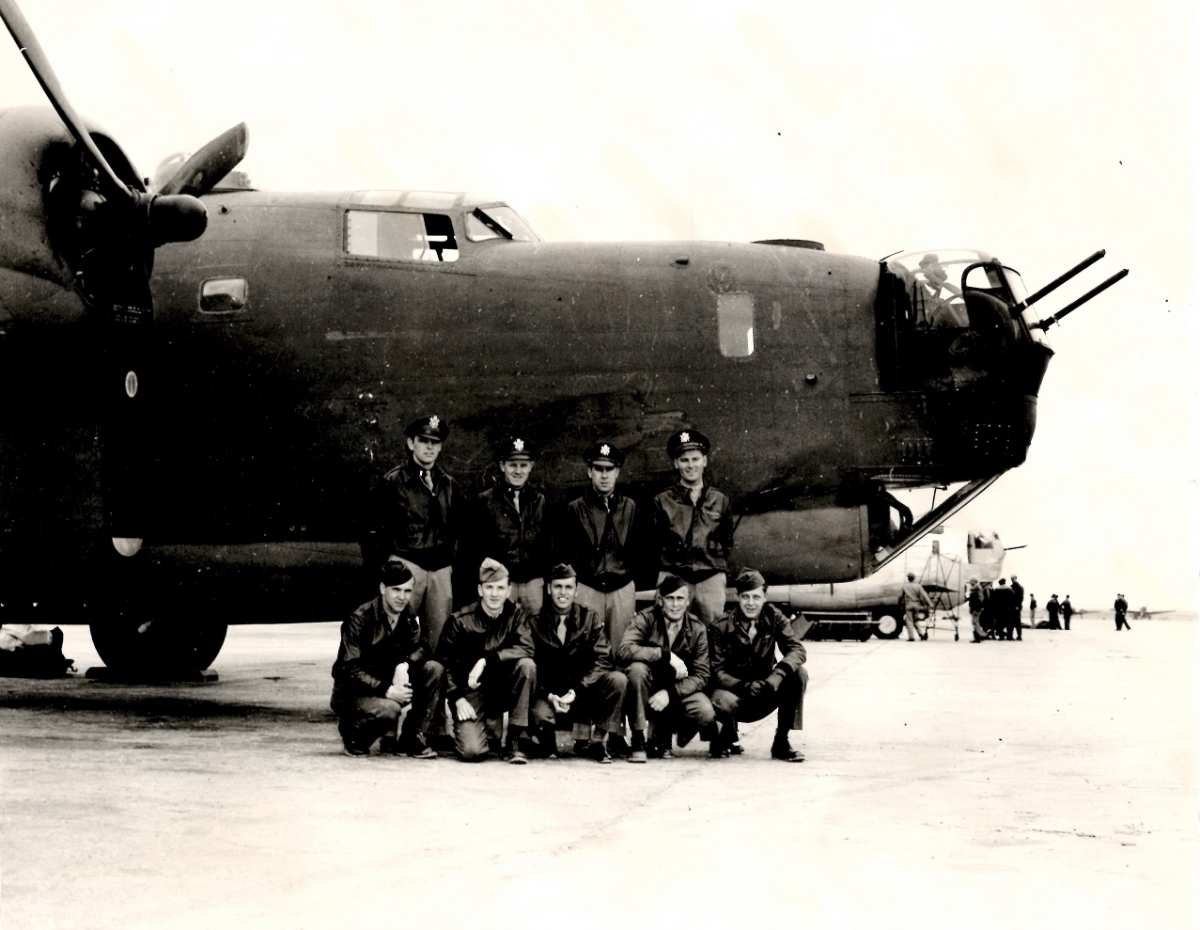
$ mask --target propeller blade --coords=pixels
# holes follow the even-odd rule
[[[248,146],[248,131],[245,123],[239,123],[215,138],[189,157],[184,163],[159,189],[159,193],[164,195],[187,194],[199,197],[208,192],[244,159]]]
[[[0,0],[0,15],[52,106],[81,147],[85,150],[108,190],[105,194],[132,202],[136,200],[136,193],[145,190],[136,178],[132,186],[121,180],[100,151],[92,137],[64,94],[55,74],[36,37],[14,0]]]

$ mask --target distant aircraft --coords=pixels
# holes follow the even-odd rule
[[[1005,551],[996,532],[953,533],[938,527],[915,544],[907,548],[901,557],[863,579],[841,583],[780,585],[768,587],[768,599],[801,610],[809,618],[849,619],[856,615],[866,615],[873,626],[864,628],[864,635],[872,629],[880,638],[895,638],[903,627],[898,601],[901,587],[910,571],[931,597],[937,610],[953,610],[965,601],[968,584],[973,580],[990,587],[1001,575]]]
[[[1102,256],[1100,252],[1029,297],[1014,269],[984,252],[907,253],[881,260],[829,254],[812,242],[546,243],[502,200],[458,194],[411,192],[278,193],[226,187],[249,142],[239,125],[183,160],[151,191],[114,140],[76,115],[15,1],[0,0],[0,13],[53,107],[0,110],[0,384],[8,401],[0,410],[0,622],[87,623],[103,662],[130,673],[206,667],[219,652],[228,624],[337,618],[373,589],[363,565],[363,494],[373,477],[407,455],[399,426],[426,411],[447,417],[452,429],[443,462],[460,477],[482,473],[502,435],[518,427],[542,448],[538,476],[561,498],[582,489],[582,446],[603,435],[626,450],[625,487],[643,495],[672,480],[664,440],[676,429],[697,425],[714,440],[714,469],[738,516],[735,556],[777,582],[844,581],[874,572],[1024,459],[1034,432],[1038,392],[1052,352],[1039,334],[1083,301],[1039,322],[1027,315],[1034,302]],[[920,520],[898,505],[890,490],[961,482],[963,487]],[[955,281],[935,326],[930,281],[936,264]]]

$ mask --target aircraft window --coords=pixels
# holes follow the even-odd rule
[[[348,210],[346,214],[346,252],[351,255],[385,260],[447,262],[457,261],[459,253],[452,223],[449,216],[440,214],[402,213],[358,210]]]
[[[247,281],[243,278],[223,278],[204,281],[201,287],[200,302],[201,313],[218,314],[238,313],[245,308],[247,301]]]
[[[527,242],[538,241],[538,238],[519,215],[510,207],[503,205],[494,205],[483,208],[477,208],[465,216],[466,235],[470,241],[482,241],[496,238]]]
[[[717,302],[719,329],[718,335],[721,354],[726,357],[739,358],[752,356],[755,350],[754,331],[754,305],[752,295],[743,293],[726,293],[718,295]]]

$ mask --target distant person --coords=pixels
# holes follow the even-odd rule
[[[711,441],[696,429],[683,429],[672,434],[668,440],[667,453],[677,473],[678,481],[654,497],[653,504],[654,539],[659,561],[659,581],[668,574],[679,576],[687,582],[691,599],[691,608],[704,623],[710,626],[725,613],[728,560],[732,546],[734,522],[729,498],[705,479]]]
[[[455,749],[462,762],[484,761],[488,754],[500,755],[516,765],[528,762],[522,739],[529,724],[530,707],[536,684],[536,669],[530,625],[524,608],[509,601],[509,574],[504,564],[486,558],[479,567],[478,601],[456,611],[447,622],[438,645],[438,656],[446,671],[446,690],[452,713]],[[509,717],[507,744],[501,753],[501,725],[505,712]]]
[[[1031,627],[1036,621],[1036,616],[1037,602],[1035,597],[1031,592],[1029,602]]]
[[[1010,631],[1015,632],[1017,641],[1022,641],[1022,627],[1021,615],[1023,610],[1024,596],[1024,589],[1015,574],[1010,577],[1010,586],[1013,602],[1013,611],[1010,622]]]
[[[718,736],[710,744],[710,755],[717,758],[727,755],[737,739],[737,722],[756,722],[776,710],[776,729],[770,752],[772,759],[789,762],[804,762],[804,752],[790,744],[789,731],[802,729],[804,700],[808,679],[805,647],[792,629],[791,620],[773,605],[766,603],[766,581],[756,570],[744,570],[734,579],[739,604],[709,628],[714,637],[710,648],[714,688],[711,698],[720,728]]]
[[[977,579],[971,579],[967,596],[968,607],[971,618],[973,633],[972,643],[979,643],[988,637],[981,621],[984,605],[984,593]]]
[[[618,651],[618,659],[624,664],[628,682],[626,707],[632,730],[629,763],[645,763],[648,756],[665,759],[672,757],[671,744],[673,735],[678,737],[678,745],[683,746],[698,732],[711,741],[715,733],[715,711],[706,693],[711,676],[707,626],[689,607],[690,596],[687,582],[678,576],[668,575],[658,583],[654,605],[637,613],[626,631]]]
[[[1046,611],[1048,619],[1048,628],[1057,630],[1062,628],[1059,622],[1060,604],[1056,594],[1052,594],[1046,605]]]
[[[995,636],[998,639],[1011,640],[1013,636],[1012,626],[1013,602],[1012,590],[1007,585],[1007,578],[1000,578],[991,593],[989,604]]]
[[[969,317],[959,289],[948,281],[948,274],[936,253],[928,253],[920,261],[917,277],[921,284],[927,322],[931,328],[951,327],[956,328],[965,328],[969,326]]]
[[[1068,631],[1071,629],[1071,619],[1075,611],[1070,601],[1070,596],[1067,594],[1062,603],[1061,608],[1064,629]]]
[[[357,608],[341,626],[341,641],[332,672],[334,682],[331,703],[347,755],[366,756],[376,740],[381,738],[381,751],[394,752],[401,750],[396,738],[397,722],[406,708],[404,749],[417,759],[436,759],[436,753],[429,745],[432,723],[444,704],[445,668],[433,658],[427,623],[422,623],[409,607],[414,587],[412,572],[402,562],[388,562],[379,571],[379,596]]]
[[[510,599],[522,605],[533,616],[541,610],[545,588],[544,574],[548,564],[548,529],[546,523],[546,500],[543,493],[530,485],[530,477],[535,466],[535,454],[531,440],[522,436],[510,436],[498,452],[500,475],[494,486],[477,495],[469,522],[469,540],[464,547],[472,551],[471,565],[477,565],[485,558],[492,558],[507,566],[510,573]]]
[[[913,641],[918,638],[922,640],[927,640],[927,634],[916,627],[916,621],[920,618],[922,611],[927,617],[933,612],[933,603],[921,585],[916,582],[915,574],[910,572],[907,576],[907,580],[902,586],[899,600],[904,612],[904,620],[908,641]]]
[[[1123,595],[1119,592],[1113,606],[1116,632],[1123,628],[1127,630],[1131,629],[1126,619],[1126,615],[1128,610],[1128,604]]]

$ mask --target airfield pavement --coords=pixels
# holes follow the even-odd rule
[[[811,643],[804,765],[768,761],[771,720],[743,728],[746,756],[713,763],[695,742],[672,761],[637,766],[566,759],[517,766],[342,755],[327,703],[337,624],[234,628],[217,663],[218,683],[169,687],[115,685],[76,678],[46,682],[0,679],[0,926],[7,930],[75,928],[613,927],[736,927],[759,921],[810,928],[1181,928],[1197,921],[1196,623],[1149,620],[1118,635],[1107,618],[1088,616],[1070,632],[1025,631],[1025,643],[955,641],[942,630],[929,642]],[[97,662],[85,628],[71,627],[64,650],[83,669]]]

